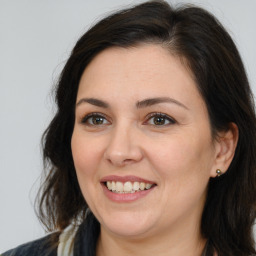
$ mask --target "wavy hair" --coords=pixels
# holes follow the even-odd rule
[[[62,230],[72,222],[82,220],[88,207],[79,187],[71,152],[71,138],[74,126],[75,112],[75,105],[79,82],[83,72],[92,59],[103,50],[112,47],[119,47],[128,48],[147,43],[160,45],[176,56],[180,57],[192,72],[200,93],[206,104],[210,120],[213,138],[216,138],[218,131],[228,129],[230,123],[234,122],[239,130],[239,139],[233,160],[227,172],[218,179],[210,179],[207,197],[201,221],[201,231],[203,236],[209,240],[212,247],[217,251],[219,256],[250,255],[255,254],[253,234],[252,230],[255,217],[256,187],[256,122],[253,97],[242,61],[238,51],[231,37],[216,18],[204,9],[185,5],[175,8],[163,1],[149,1],[114,13],[100,21],[88,30],[77,42],[61,74],[55,89],[55,98],[57,106],[56,114],[44,134],[42,140],[46,176],[38,196],[38,216],[42,223],[50,230]]]

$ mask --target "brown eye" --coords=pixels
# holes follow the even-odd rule
[[[104,123],[104,118],[100,117],[92,117],[91,120],[92,118],[92,123],[95,125],[100,125]]]
[[[147,122],[151,125],[159,126],[163,126],[172,124],[176,123],[175,120],[168,116],[164,114],[160,113],[158,114],[151,114],[151,115],[148,120]]]
[[[165,119],[164,117],[154,117],[153,120],[154,124],[157,125],[164,125],[166,120]]]
[[[82,119],[81,123],[92,126],[96,126],[108,124],[109,123],[105,117],[101,115],[97,114],[91,114],[86,116]]]

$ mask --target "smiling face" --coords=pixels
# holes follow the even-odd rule
[[[101,224],[102,231],[124,237],[143,237],[166,234],[183,230],[192,230],[199,233],[201,216],[206,196],[207,186],[210,176],[214,176],[217,167],[215,162],[216,156],[215,143],[212,138],[207,108],[188,69],[181,63],[179,58],[173,56],[165,49],[156,45],[144,45],[127,49],[119,48],[111,48],[103,51],[95,57],[85,70],[80,81],[77,97],[76,116],[71,145],[73,157],[78,179],[82,193],[92,211]]]

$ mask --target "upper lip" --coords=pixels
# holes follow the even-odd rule
[[[142,182],[152,184],[157,184],[153,181],[147,180],[143,178],[131,175],[124,176],[111,175],[107,176],[106,176],[101,179],[100,182],[105,183],[103,182],[112,181],[118,182],[116,181],[122,182],[124,182],[122,183],[129,181],[134,182],[138,181],[136,182]]]

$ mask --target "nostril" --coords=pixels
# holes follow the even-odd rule
[[[132,159],[126,159],[122,162],[127,163],[129,163],[133,161]]]
[[[111,157],[113,158],[108,158],[107,161],[112,164],[120,167],[123,166],[127,165],[125,164],[129,164],[135,161],[132,159],[126,159],[119,157]]]

